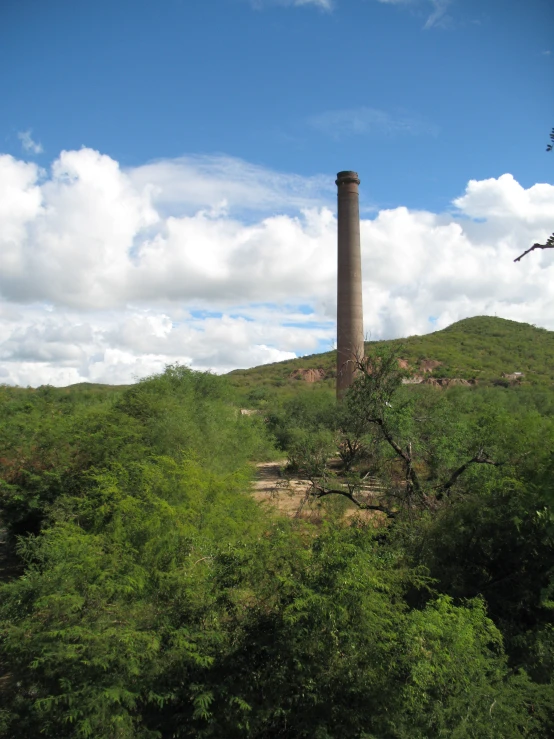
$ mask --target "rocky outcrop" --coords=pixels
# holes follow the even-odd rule
[[[437,360],[433,360],[425,359],[420,362],[419,369],[420,373],[429,373],[434,371],[438,367],[443,363]]]
[[[521,381],[525,376],[524,373],[520,372],[514,372],[512,373],[503,373],[502,376],[504,379],[517,382]]]
[[[424,382],[424,384],[432,385],[432,386],[444,388],[454,386],[472,386],[476,384],[476,381],[471,381],[460,378],[427,378]]]
[[[302,379],[308,383],[312,383],[320,381],[326,378],[326,371],[321,368],[312,368],[310,369],[298,369],[293,371],[290,376],[291,379]]]
[[[460,378],[436,378],[430,377],[426,378],[417,374],[416,376],[402,379],[402,384],[408,385],[413,384],[424,384],[442,388],[454,386],[472,386],[476,384],[476,380],[467,380]]]
[[[418,375],[414,375],[414,376],[407,378],[403,378],[402,380],[402,384],[408,385],[415,384],[419,384],[423,383],[425,380],[424,376]]]
[[[428,377],[427,375],[433,373],[435,369],[442,365],[442,361],[431,359],[425,359],[421,360],[417,368],[412,368],[407,359],[398,359],[398,363],[399,369],[408,370],[415,369],[413,376],[402,378],[402,384],[407,385],[425,384],[440,388],[445,388],[453,386],[471,386],[476,384],[477,380],[467,380],[460,378],[444,378]]]
[[[469,386],[476,384],[476,381],[470,381],[460,378],[436,378],[427,376],[442,364],[439,360],[425,359],[420,362],[414,376],[402,378],[402,383],[406,385],[425,384],[437,387],[444,388],[458,385]],[[310,369],[299,368],[290,373],[290,379],[302,380],[308,383],[320,382],[331,374],[322,368],[308,368]],[[412,370],[408,360],[399,358],[397,363],[400,370]]]
[[[416,368],[410,365],[409,360],[400,358],[397,360],[399,369],[404,370],[412,370],[416,373],[410,378],[403,380],[404,384],[418,384],[424,381],[424,376],[429,373],[432,373],[437,367],[441,366],[442,362],[431,359],[425,359],[421,360],[418,367]]]

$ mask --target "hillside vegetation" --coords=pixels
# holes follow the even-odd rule
[[[554,381],[554,333],[531,325],[494,317],[481,316],[462,320],[442,330],[421,336],[414,336],[397,340],[365,342],[366,355],[380,348],[390,347],[403,359],[407,361],[407,376],[421,374],[421,362],[430,361],[441,363],[425,374],[429,378],[457,378],[485,385],[511,383],[503,376],[523,372],[522,383],[536,385],[551,385]],[[322,379],[313,384],[333,388],[336,369],[336,352],[332,351],[245,370],[237,370],[229,374],[230,382],[243,393],[256,388],[276,388],[287,395],[299,384],[306,384],[307,370],[321,370]],[[314,373],[310,373],[307,380],[314,380]]]
[[[325,383],[285,380],[286,386],[233,387],[229,379],[175,365],[130,387],[113,388],[83,384],[69,388],[0,388],[0,510],[5,536],[0,549],[0,663],[0,737],[134,739],[554,739],[554,390],[546,379],[534,384],[436,387],[401,383],[409,371],[384,341],[377,346],[341,405]],[[306,505],[320,509],[319,518],[288,517],[256,502],[251,490],[257,462],[288,458],[282,473],[306,480]],[[466,326],[411,340],[413,362],[434,358],[459,373],[462,360],[422,349],[416,341],[451,341],[458,354]],[[493,355],[525,357],[531,346],[514,338],[519,325],[490,319],[513,337]],[[242,416],[238,402],[256,395],[262,413]],[[473,332],[473,357],[492,342],[488,333]],[[549,355],[551,333],[537,332],[545,341],[535,359]]]

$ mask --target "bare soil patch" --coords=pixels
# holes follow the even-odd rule
[[[341,496],[328,496],[323,499],[316,499],[308,495],[310,480],[291,477],[282,473],[286,464],[286,460],[274,462],[266,462],[257,464],[256,478],[253,485],[253,494],[255,499],[273,509],[280,514],[293,518],[299,518],[316,522],[321,521],[326,515],[339,513],[347,517],[358,516],[364,520],[380,523],[384,518],[379,512],[362,510]]]

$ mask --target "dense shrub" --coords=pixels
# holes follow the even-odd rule
[[[388,431],[414,458],[422,489],[421,504],[399,509],[389,523],[335,516],[319,525],[272,515],[257,505],[249,492],[253,461],[276,455],[270,433],[298,466],[314,461],[313,475],[336,451],[342,435],[355,433],[372,449],[371,465],[383,485],[397,485],[394,455],[380,436],[351,417],[365,398],[337,408],[330,393],[311,390],[287,400],[260,394],[268,415],[240,416],[226,380],[173,365],[162,374],[113,393],[3,390],[1,505],[4,518],[16,542],[23,572],[0,585],[0,735],[35,737],[269,739],[273,737],[335,739],[513,739],[554,736],[553,633],[554,550],[550,512],[553,448],[552,397],[528,389],[392,388],[381,396]],[[481,446],[495,463],[471,465],[440,498],[432,491]],[[348,480],[365,473],[364,469],[351,465]]]

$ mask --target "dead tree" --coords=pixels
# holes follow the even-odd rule
[[[518,257],[513,262],[518,262],[524,257],[531,252],[537,249],[541,250],[554,248],[554,233],[546,240],[545,244],[536,243],[524,252]],[[554,127],[550,134],[550,141],[551,143],[547,145],[546,151],[549,152],[553,150],[554,146]]]

